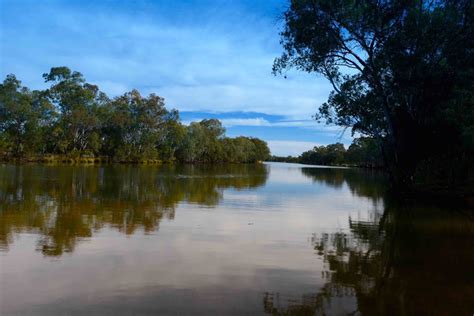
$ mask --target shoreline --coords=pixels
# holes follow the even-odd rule
[[[11,164],[18,165],[35,164],[56,165],[54,164],[62,165],[95,165],[108,164],[112,165],[116,164],[121,165],[160,165],[169,164],[167,165],[176,164],[198,165],[215,164],[239,164],[244,165],[257,164],[261,164],[265,161],[245,162],[231,162],[221,161],[211,162],[199,161],[189,162],[173,160],[148,159],[138,160],[115,160],[112,158],[105,157],[75,158],[54,156],[56,157],[14,158],[16,159],[0,159],[0,164]]]
[[[309,166],[333,167],[346,168],[358,168],[362,169],[375,170],[384,171],[384,167],[382,166],[361,165],[349,164],[329,164],[325,165],[319,164],[311,164],[295,161],[296,162],[284,161],[274,161],[270,160],[264,162],[268,162],[284,163],[293,164],[299,164]]]

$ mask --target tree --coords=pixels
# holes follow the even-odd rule
[[[206,150],[205,145],[206,137],[204,127],[197,122],[192,122],[186,129],[186,133],[180,148],[178,149],[177,156],[180,161],[189,162],[197,162],[202,161],[202,157],[203,157]]]
[[[346,151],[342,143],[336,143],[334,144],[330,144],[326,146],[315,146],[312,150],[304,152],[299,156],[299,161],[306,164],[325,165],[339,165],[345,163],[345,157]]]
[[[179,157],[182,161],[191,162],[221,162],[225,160],[224,157],[223,143],[225,130],[219,120],[215,119],[206,119],[199,122],[192,122],[187,128],[186,136],[184,138],[181,149],[179,151]]]
[[[104,106],[108,99],[104,93],[100,92],[98,87],[92,84],[86,83],[81,73],[74,71],[73,73],[68,67],[52,67],[50,72],[42,75],[46,82],[50,82],[53,84],[46,92],[50,100],[56,107],[60,115],[59,119],[53,128],[53,132],[57,138],[55,150],[61,153],[69,153],[74,155],[87,153],[94,154],[98,152],[100,147],[99,136],[100,123],[97,115],[100,107]]]
[[[158,159],[158,154],[157,146],[164,132],[167,115],[170,113],[165,109],[164,99],[152,93],[147,97],[142,97],[137,90],[134,90],[116,98],[110,104],[108,118],[105,129],[107,153],[122,161],[136,161],[142,159]]]
[[[256,138],[250,138],[250,142],[251,140],[255,146],[255,149],[256,153],[255,153],[257,161],[263,161],[267,160],[270,156],[270,151],[266,142],[260,139]]]
[[[375,139],[368,137],[361,137],[355,139],[348,149],[346,153],[346,158],[348,162],[358,165],[373,166],[381,166],[383,161],[382,156],[379,145]]]
[[[224,135],[226,130],[225,129],[220,121],[216,119],[205,119],[199,122],[199,124],[205,128],[208,135],[212,138],[222,138]]]
[[[44,128],[51,118],[52,105],[47,102],[42,93],[38,91],[31,91],[27,88],[21,86],[21,82],[13,75],[8,75],[0,86],[0,133],[2,136],[0,141],[4,151],[10,152],[13,157],[21,158],[28,154],[33,154],[44,149],[44,137],[45,132]]]
[[[186,128],[180,123],[179,118],[179,112],[176,110],[172,110],[166,115],[163,132],[161,134],[158,141],[158,150],[160,154],[160,158],[169,161],[176,160],[176,153],[182,145],[184,138],[186,134]]]
[[[257,155],[256,147],[254,143],[250,138],[242,136],[234,138],[234,145],[236,149],[236,153],[237,161],[242,162],[255,162],[258,160]]]
[[[284,16],[285,25],[281,35],[281,42],[285,51],[274,63],[274,73],[280,73],[289,68],[321,73],[330,81],[334,89],[327,102],[321,106],[316,118],[345,127],[351,127],[352,131],[378,139],[383,146],[388,167],[396,183],[408,185],[420,162],[445,153],[458,157],[473,151],[472,142],[474,121],[473,90],[474,40],[473,15],[474,9],[470,0],[447,1],[364,1],[342,0],[293,0]]]
[[[114,98],[110,99],[94,85],[87,83],[81,73],[73,71],[66,67],[52,67],[50,72],[43,75],[45,81],[51,83],[50,89],[42,91],[33,91],[21,86],[21,82],[13,75],[8,75],[0,87],[0,158],[5,159],[24,159],[57,160],[74,162],[79,161],[102,161],[101,156],[114,161],[123,162],[148,162],[168,161],[213,163],[214,162],[254,162],[265,159],[269,154],[268,146],[263,140],[243,137],[235,139],[225,137],[225,129],[218,119],[207,119],[185,126],[180,122],[179,113],[176,109],[168,110],[163,98],[155,94],[144,97],[136,89]]]
[[[222,144],[222,140],[225,134],[225,129],[220,121],[216,119],[205,119],[199,122],[199,124],[202,128],[204,134],[204,138],[201,144],[203,151],[203,155],[200,160],[203,161],[213,162],[224,161]]]

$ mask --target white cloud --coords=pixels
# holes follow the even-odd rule
[[[282,156],[287,156],[289,155],[294,156],[298,156],[303,152],[311,149],[315,146],[321,145],[315,142],[299,141],[281,141],[277,140],[275,141],[267,141],[268,144],[273,155]]]
[[[1,64],[3,73],[13,72],[31,88],[42,87],[41,74],[52,66],[66,65],[83,73],[88,81],[99,84],[102,89],[113,97],[136,87],[144,94],[153,92],[165,97],[168,106],[184,111],[248,111],[277,114],[294,119],[309,118],[326,99],[331,88],[324,79],[294,71],[288,73],[288,79],[271,74],[273,60],[281,53],[276,17],[261,16],[259,12],[235,10],[231,3],[217,7],[210,6],[197,13],[182,6],[183,11],[178,14],[175,10],[161,9],[162,5],[144,9],[139,6],[132,11],[115,8],[106,11],[76,8],[72,10],[66,3],[49,6],[38,5],[23,11],[19,5],[16,9],[21,15],[12,10],[7,16],[20,16],[19,21],[1,23],[5,27],[3,41],[5,55]]]
[[[272,124],[267,120],[263,118],[251,118],[245,119],[237,118],[235,119],[220,119],[220,120],[225,127],[240,126],[272,126]]]
[[[343,128],[339,126],[320,124],[312,120],[282,120],[271,122],[265,118],[259,117],[253,118],[219,118],[224,127],[245,126],[253,126],[276,127],[296,127],[305,128],[318,131],[323,131],[336,133],[343,132]],[[207,117],[203,117],[197,118],[191,121],[183,121],[186,125],[193,121],[199,121]]]
[[[157,5],[152,2],[144,6],[137,2],[133,4],[133,11],[123,3],[109,5],[99,2],[84,7],[61,1],[47,6],[35,3],[8,5],[0,37],[4,54],[0,62],[0,75],[15,73],[24,84],[34,89],[46,88],[40,75],[51,67],[64,65],[82,72],[88,81],[96,84],[111,97],[116,96],[135,88],[144,95],[155,93],[165,98],[167,107],[185,111],[214,113],[237,112],[263,113],[261,117],[235,117],[224,116],[221,120],[225,127],[268,127],[262,139],[281,139],[310,140],[314,138],[326,143],[339,141],[341,128],[317,123],[310,118],[321,104],[325,102],[331,90],[330,84],[320,76],[293,71],[287,72],[287,79],[271,74],[273,59],[281,54],[276,16],[278,5],[261,2],[270,7],[275,6],[275,17],[255,10],[236,10],[235,2],[225,2],[219,6],[203,3],[199,10],[192,9],[187,3],[165,1]],[[294,128],[295,133],[285,137],[277,134],[281,127]],[[297,154],[290,145],[281,153]],[[274,151],[283,146],[282,142]]]

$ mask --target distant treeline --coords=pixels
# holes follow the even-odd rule
[[[21,84],[13,74],[7,76],[0,86],[0,159],[5,160],[47,160],[138,162],[143,161],[156,162],[160,161],[197,162],[219,162],[248,163],[266,160],[271,154],[266,142],[256,138],[244,137],[229,138],[225,136],[225,129],[219,120],[207,119],[186,126],[181,123],[178,110],[167,110],[163,98],[154,94],[144,97],[136,89],[114,98],[110,98],[95,85],[86,82],[82,74],[65,67],[55,67],[42,76],[50,86],[47,90],[31,90]]]
[[[303,152],[300,156],[296,157],[291,156],[285,157],[272,156],[269,160],[279,162],[286,162],[307,164],[320,165],[347,165],[372,168],[379,168],[383,167],[383,158],[381,153],[380,146],[373,138],[367,137],[361,137],[355,139],[346,151],[344,144],[340,143],[330,144],[326,146],[316,146],[311,150]]]

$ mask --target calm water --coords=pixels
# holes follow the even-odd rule
[[[220,315],[224,314],[323,315],[472,315],[474,310],[474,213],[457,206],[441,206],[418,203],[400,203],[386,197],[384,179],[379,175],[358,170],[318,168],[287,164],[200,166],[0,166],[0,314],[113,314],[191,314]]]

